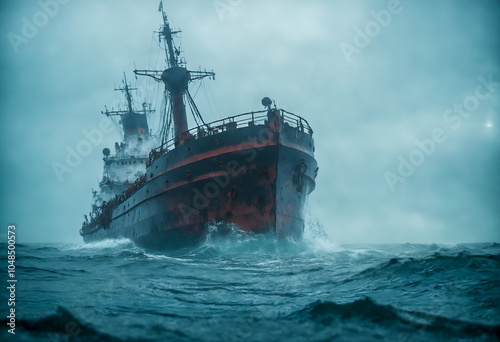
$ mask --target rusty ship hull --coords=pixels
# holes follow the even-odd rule
[[[222,125],[214,132],[191,134],[183,144],[172,149],[161,147],[151,153],[145,176],[145,183],[124,199],[107,204],[114,207],[108,214],[108,219],[96,224],[93,230],[82,233],[85,243],[108,238],[127,238],[134,241],[137,245],[157,249],[172,248],[193,245],[202,241],[210,224],[235,225],[245,231],[256,233],[269,233],[281,237],[300,238],[304,229],[304,204],[307,196],[315,187],[315,179],[318,168],[314,155],[314,143],[310,127],[302,118],[286,116],[284,111],[270,109],[264,121],[259,123],[253,112],[248,122],[245,117],[233,119]],[[245,127],[237,128],[237,120],[245,123]]]
[[[200,243],[211,226],[226,232],[234,227],[253,233],[266,233],[281,237],[300,238],[304,230],[304,207],[307,195],[314,190],[318,168],[314,155],[313,131],[305,119],[277,107],[269,97],[264,97],[261,102],[265,110],[241,114],[206,124],[189,91],[189,83],[215,77],[214,71],[188,70],[180,48],[173,39],[180,30],[172,30],[166,14],[160,5],[163,23],[157,34],[165,52],[166,68],[133,70],[136,76],[146,77],[164,85],[164,95],[160,109],[159,134],[154,136],[149,129],[148,115],[155,111],[144,101],[142,110],[137,110],[131,92],[138,89],[128,84],[124,73],[123,86],[114,89],[124,93],[127,105],[125,109],[106,109],[102,113],[109,117],[119,116],[123,134],[123,142],[115,144],[115,154],[107,148],[103,149],[104,161],[103,177],[99,184],[99,191],[93,191],[94,200],[90,214],[85,216],[80,233],[86,243],[111,238],[128,238],[140,246],[157,249],[176,248]],[[186,104],[190,109],[197,127],[189,129],[187,118]]]

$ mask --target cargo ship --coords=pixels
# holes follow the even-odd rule
[[[161,109],[159,137],[150,133],[148,118],[153,111],[146,103],[141,110],[134,109],[132,93],[135,89],[124,79],[122,87],[115,89],[124,92],[127,107],[123,110],[106,110],[101,112],[109,117],[119,116],[124,141],[115,144],[114,155],[107,147],[103,150],[104,172],[97,191],[93,191],[92,210],[83,223],[80,233],[86,243],[106,239],[128,238],[139,246],[155,249],[166,249],[195,245],[203,241],[209,227],[233,227],[256,234],[266,233],[281,238],[300,238],[304,230],[304,207],[307,196],[314,190],[318,167],[314,155],[313,130],[304,118],[277,107],[268,96],[260,100],[264,109],[231,116],[206,124],[189,91],[190,82],[208,77],[214,79],[216,74],[206,71],[189,71],[174,38],[179,31],[173,31],[162,6],[159,7],[163,22],[158,35],[166,57],[166,68],[162,70],[133,70],[136,76],[150,77],[160,86],[164,87],[164,105]],[[186,105],[190,108],[197,127],[188,128]]]

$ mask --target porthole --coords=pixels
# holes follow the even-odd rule
[[[191,152],[191,148],[192,147],[188,146],[187,151],[190,152]]]
[[[220,160],[219,165],[222,169],[223,165],[223,162],[221,161]]]
[[[218,145],[218,140],[216,140],[218,139],[214,140],[214,145]]]
[[[151,173],[150,176],[151,180],[153,177],[153,173]]]

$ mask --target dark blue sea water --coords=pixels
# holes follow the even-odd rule
[[[277,241],[271,237],[246,234],[236,230],[227,236],[219,236],[213,231],[200,247],[168,252],[157,252],[141,249],[128,240],[108,241],[92,244],[17,244],[16,336],[7,333],[6,317],[2,321],[0,340],[12,341],[402,341],[499,341],[500,327],[500,244],[494,243],[454,245],[449,246],[412,244],[388,245],[336,245],[324,237],[307,232],[303,242]],[[6,265],[1,274],[4,283],[0,307],[3,317],[7,316]],[[8,265],[4,252],[2,264]]]

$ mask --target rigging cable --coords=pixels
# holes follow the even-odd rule
[[[162,132],[163,130],[166,113],[166,110],[167,100],[165,95],[162,100],[162,105],[161,103],[159,122],[158,128],[156,134],[156,135],[162,138]]]
[[[195,112],[192,106],[191,101],[188,100],[188,104],[190,108],[190,110],[193,116],[196,126],[199,127],[200,125],[195,114]]]
[[[207,104],[209,108],[210,112],[211,113],[213,118],[216,119],[216,116],[214,111],[210,103],[210,99],[207,92],[205,85],[205,84],[202,80],[202,87],[205,95],[206,101],[207,99]]]
[[[167,118],[168,116],[167,122],[164,140],[165,143],[169,141],[169,136],[174,136],[172,124],[173,114],[173,102],[172,102],[169,97],[170,106],[169,107]],[[172,130],[171,128],[172,126]]]
[[[193,115],[197,115],[199,119],[200,119],[204,126],[207,126],[196,105],[194,102],[194,101],[189,92],[189,90],[186,90],[187,97],[188,101],[192,107],[193,111]],[[195,120],[196,122],[196,119]]]
[[[208,91],[210,95],[210,97],[214,105],[215,109],[217,113],[220,113],[220,111],[217,105],[217,102],[214,97],[210,84],[208,84],[207,87],[208,87]]]

